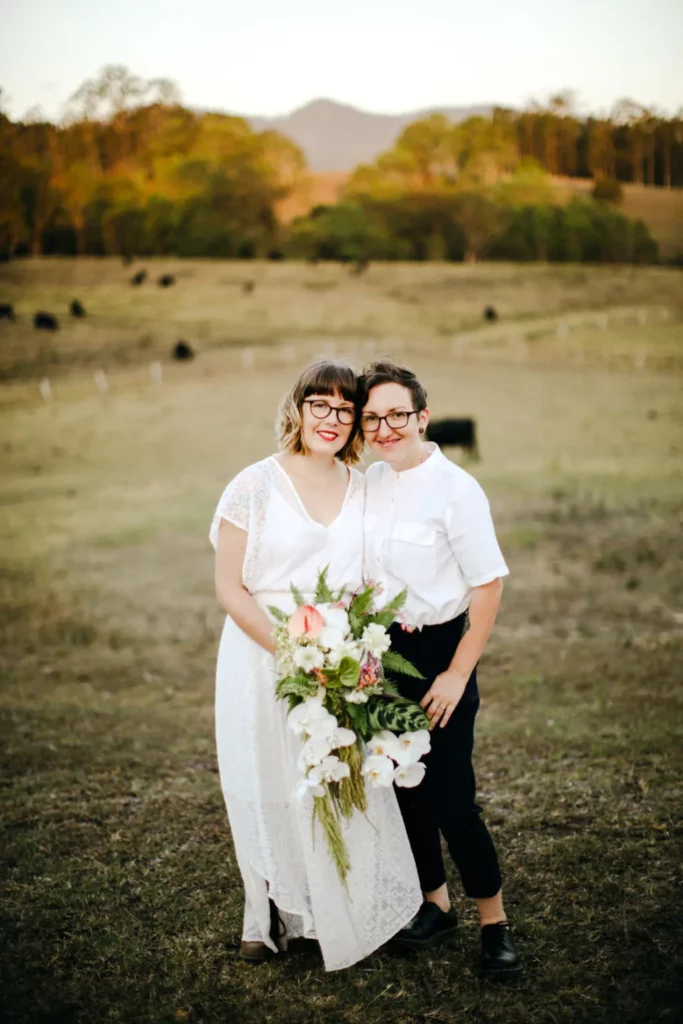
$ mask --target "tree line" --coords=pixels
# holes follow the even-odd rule
[[[41,120],[13,123],[0,113],[0,252],[7,254],[177,255],[250,258],[268,252],[281,232],[275,214],[276,203],[295,187],[306,163],[296,144],[274,132],[254,133],[245,120],[217,113],[198,114],[181,106],[173,84],[164,80],[141,80],[120,67],[110,67],[95,81],[86,82],[72,98],[70,117],[60,126]]]
[[[292,141],[273,131],[254,132],[244,119],[217,113],[198,113],[184,107],[173,83],[162,79],[143,80],[121,67],[111,65],[73,94],[66,119],[57,126],[36,116],[14,123],[0,113],[0,255],[78,254],[101,255],[167,255],[236,258],[295,256],[313,259],[467,259],[491,258],[645,262],[657,259],[657,249],[644,224],[628,220],[618,210],[620,182],[683,187],[683,117],[664,118],[624,100],[608,118],[577,118],[568,94],[521,112],[495,108],[488,117],[472,117],[457,125],[436,114],[409,125],[388,152],[352,172],[340,203],[315,209],[286,227],[277,219],[278,202],[301,187],[307,175],[304,155]],[[595,199],[577,199],[561,206],[549,175],[595,178]]]

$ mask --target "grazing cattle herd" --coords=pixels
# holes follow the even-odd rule
[[[437,443],[441,447],[458,447],[473,458],[479,458],[479,450],[477,441],[476,424],[472,418],[449,418],[431,421],[426,432],[428,439]],[[37,330],[58,331],[60,322],[53,313],[39,309],[33,316],[33,325]],[[196,355],[189,341],[179,340],[172,346],[171,357],[178,361],[192,360]],[[80,299],[72,299],[69,308],[69,314],[76,319],[86,318],[86,310]],[[0,319],[16,322],[17,317],[12,303],[0,303]],[[350,269],[351,274],[359,276],[365,273],[369,266],[369,260],[361,259],[353,263]],[[130,284],[135,287],[143,286],[148,277],[147,270],[141,269],[130,278]],[[173,286],[177,281],[173,274],[163,274],[157,280],[158,287],[165,288]],[[483,317],[487,322],[492,323],[498,320],[498,314],[494,306],[487,306],[483,311]],[[252,278],[242,282],[242,290],[245,295],[250,295],[255,291],[256,283]],[[133,259],[125,256],[122,261],[124,266],[129,266]],[[279,258],[280,253],[271,253],[268,258],[275,259]],[[308,262],[318,263],[317,259]]]

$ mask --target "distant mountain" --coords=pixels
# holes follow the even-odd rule
[[[370,162],[391,146],[405,126],[414,121],[435,113],[441,114],[456,123],[470,116],[490,113],[491,105],[478,105],[463,107],[438,107],[397,115],[374,114],[327,99],[317,99],[286,116],[271,118],[252,116],[245,117],[255,131],[273,129],[295,141],[305,153],[309,167],[314,171],[350,171],[359,164]]]

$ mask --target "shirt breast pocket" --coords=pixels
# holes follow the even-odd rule
[[[436,568],[436,530],[427,524],[413,521],[403,521],[395,525],[391,537],[391,554],[392,574],[410,587],[412,583],[427,582],[433,578]]]

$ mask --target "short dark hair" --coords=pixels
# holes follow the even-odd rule
[[[423,411],[427,406],[427,392],[414,373],[409,368],[399,365],[388,358],[375,362],[366,367],[358,381],[359,394],[358,399],[358,405],[361,410],[368,401],[371,390],[380,385],[388,383],[395,383],[404,387],[410,392],[413,408],[417,412]]]

